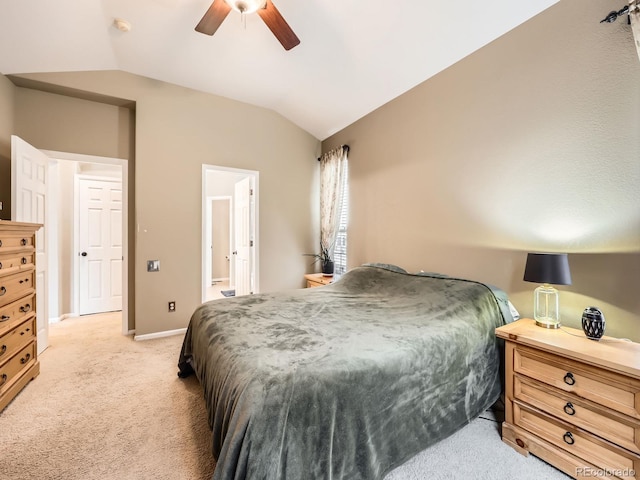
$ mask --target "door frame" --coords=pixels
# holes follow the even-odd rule
[[[73,259],[73,299],[72,303],[74,311],[80,316],[80,262],[78,258],[78,253],[80,251],[80,181],[87,180],[102,182],[119,183],[123,191],[123,199],[122,208],[125,209],[124,196],[124,185],[123,178],[86,174],[88,173],[76,173],[74,176],[74,206],[73,239],[73,249],[71,258]],[[124,263],[125,251],[124,238],[121,238],[123,263],[122,266],[124,270]],[[124,307],[124,284],[122,285],[123,293],[123,303],[122,307]],[[125,275],[123,271],[123,281]],[[123,217],[125,212],[122,212]],[[123,237],[125,232],[122,232]]]
[[[53,160],[65,160],[86,163],[116,165],[121,167],[122,173],[123,206],[122,217],[122,242],[123,248],[122,283],[123,294],[122,303],[122,334],[127,335],[133,333],[129,328],[128,288],[129,282],[128,270],[129,260],[128,218],[129,190],[128,169],[129,163],[127,159],[116,158],[46,150],[40,150]],[[78,227],[76,202],[78,197],[77,180],[74,178],[74,238],[72,244],[71,258],[73,259],[73,273],[71,289],[71,304],[75,312],[70,312],[69,316],[77,316],[79,311],[79,265],[77,257],[78,248],[77,241],[77,231]]]
[[[202,220],[201,229],[201,243],[202,247],[201,256],[201,302],[206,302],[207,269],[206,265],[207,257],[207,224],[208,198],[212,197],[207,195],[207,173],[225,173],[239,175],[249,176],[253,177],[254,199],[253,232],[254,244],[253,256],[254,260],[252,267],[252,276],[254,280],[253,288],[253,293],[259,293],[259,200],[259,172],[254,170],[250,170],[206,164],[202,164],[202,176],[201,209]],[[229,205],[231,206],[235,203],[233,197]],[[233,250],[233,244],[229,247]]]

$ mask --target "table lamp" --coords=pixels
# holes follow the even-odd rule
[[[551,285],[568,285],[572,284],[567,254],[545,253],[528,253],[524,275],[524,281],[542,284],[534,290],[534,318],[537,326],[548,328],[559,328],[560,324],[559,303],[558,291]]]

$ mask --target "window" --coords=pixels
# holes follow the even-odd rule
[[[349,206],[348,183],[348,162],[344,161],[344,179],[343,188],[341,194],[341,208],[339,214],[339,226],[334,249],[334,273],[339,276],[347,271],[347,231]]]

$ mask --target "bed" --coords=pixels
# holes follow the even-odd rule
[[[192,315],[184,340],[178,363],[180,377],[195,373],[203,388],[216,463],[213,480],[290,480],[294,479],[377,480],[419,452],[463,427],[495,402],[501,392],[499,344],[493,329],[511,320],[506,295],[498,289],[478,282],[426,273],[410,274],[397,267],[385,265],[366,265],[352,269],[329,286],[223,299],[202,304]]]

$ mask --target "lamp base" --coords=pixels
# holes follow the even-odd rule
[[[557,329],[561,326],[559,321],[554,319],[548,318],[549,319],[541,318],[536,318],[535,322],[537,326],[549,329]]]

